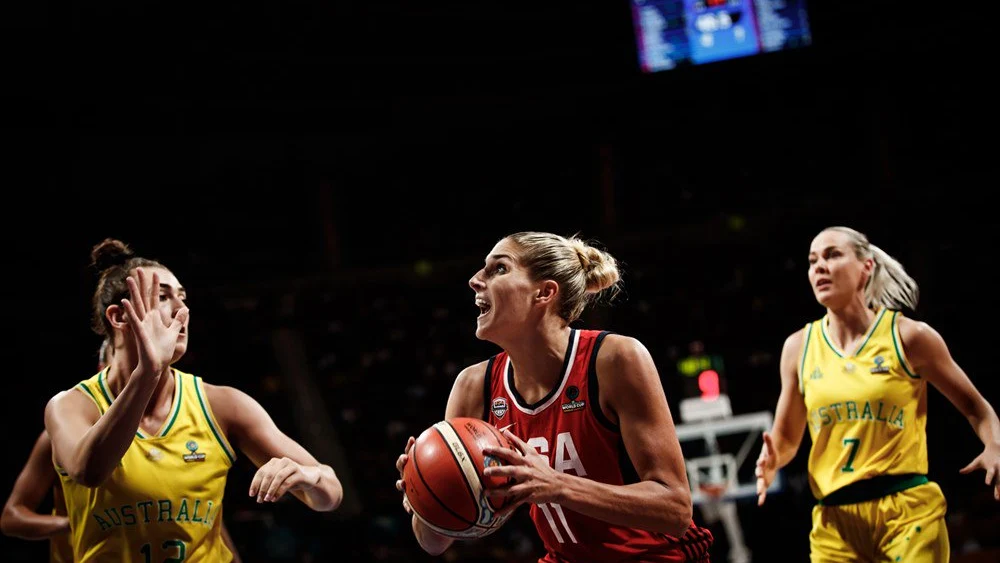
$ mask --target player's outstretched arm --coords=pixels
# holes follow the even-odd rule
[[[257,498],[257,502],[276,502],[286,493],[291,493],[312,509],[318,511],[332,511],[340,505],[343,495],[342,485],[331,466],[320,463],[303,447],[280,430],[266,411],[258,402],[245,393],[235,388],[205,384],[205,390],[217,419],[229,438],[258,468],[250,486],[249,495]]]
[[[773,481],[778,470],[788,464],[796,456],[804,434],[807,417],[807,411],[800,386],[799,365],[805,330],[800,330],[788,337],[783,346],[780,363],[781,390],[775,412],[775,418],[771,431],[763,434],[764,443],[756,465],[758,505],[764,505],[767,489]]]
[[[966,418],[984,445],[983,451],[970,463],[962,469],[962,474],[984,469],[986,486],[993,486],[995,499],[1000,501],[1000,421],[995,411],[977,389],[966,374],[953,358],[944,340],[938,332],[925,323],[902,317],[899,321],[899,332],[905,351],[915,375],[924,377],[945,395],[948,399]]]

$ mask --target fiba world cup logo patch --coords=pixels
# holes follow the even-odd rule
[[[876,366],[870,369],[871,373],[875,374],[878,373],[888,373],[890,370],[888,366],[884,365],[885,359],[880,355],[873,358]]]
[[[189,451],[190,453],[182,455],[185,462],[202,462],[205,460],[206,454],[197,452],[198,448],[198,444],[194,440],[190,440],[184,445]]]
[[[577,411],[583,409],[585,405],[585,401],[578,400],[580,393],[579,387],[574,386],[569,386],[566,391],[565,395],[569,402],[562,404],[561,407],[564,413]]]
[[[499,419],[503,418],[508,410],[508,405],[506,399],[502,397],[498,397],[493,400],[491,409],[493,414]]]

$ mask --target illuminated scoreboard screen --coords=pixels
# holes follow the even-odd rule
[[[641,69],[646,72],[663,71],[686,65],[695,65],[808,46],[811,41],[805,0],[631,0],[633,19]]]

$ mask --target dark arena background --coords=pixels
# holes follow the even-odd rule
[[[778,359],[785,336],[823,314],[808,285],[806,256],[812,237],[826,225],[851,225],[902,263],[921,286],[921,302],[911,315],[934,326],[988,402],[1000,405],[995,360],[997,233],[993,197],[996,48],[981,48],[978,15],[964,9],[892,3],[730,1],[731,14],[719,16],[719,3],[608,1],[589,4],[446,2],[113,2],[96,4],[20,3],[0,8],[3,51],[3,205],[6,432],[0,486],[8,493],[43,425],[42,411],[50,396],[93,374],[100,339],[89,330],[89,301],[97,278],[88,266],[90,248],[108,236],[169,267],[188,290],[192,319],[189,351],[177,366],[217,384],[234,385],[261,401],[280,427],[338,472],[346,490],[344,504],[332,513],[314,513],[293,498],[260,506],[245,494],[255,467],[241,456],[230,473],[223,516],[244,561],[431,561],[415,541],[395,487],[395,461],[407,440],[441,418],[457,370],[499,351],[474,337],[476,309],[468,282],[498,238],[518,230],[543,230],[596,240],[622,262],[624,291],[614,303],[589,310],[578,323],[640,338],[656,362],[676,423],[685,389],[678,368],[696,340],[724,363],[724,384],[735,414],[774,410],[779,390]],[[1000,561],[1000,511],[980,473],[958,474],[983,448],[966,419],[935,389],[930,390],[928,421],[929,475],[946,493],[953,562]],[[805,477],[808,436],[794,461],[782,471],[785,486],[758,509],[753,497],[737,500],[739,522],[753,561],[806,561],[812,500]],[[543,549],[524,508],[492,537],[458,544],[439,558],[446,561],[535,562]],[[698,60],[705,47],[734,41],[734,14],[746,6],[773,29],[757,38],[773,50]],[[4,561],[46,561],[47,542],[1,537]],[[678,23],[699,6],[706,13],[690,43],[650,29]],[[696,507],[695,520],[715,533],[712,561],[730,561],[728,533]]]

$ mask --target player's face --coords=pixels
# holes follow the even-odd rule
[[[186,291],[171,271],[163,268],[150,268],[149,274],[155,271],[159,278],[159,287],[158,308],[164,317],[172,319],[181,308],[185,306],[186,298]],[[188,344],[190,317],[180,332],[171,363],[178,361],[185,354]]]
[[[808,277],[815,296],[818,302],[828,308],[840,308],[856,298],[859,292],[863,293],[870,266],[858,258],[848,236],[836,231],[823,231],[812,242],[808,256],[809,266]]]
[[[505,335],[517,330],[528,317],[532,309],[532,291],[535,285],[518,261],[519,250],[516,245],[505,239],[499,242],[487,256],[484,267],[470,279],[469,284],[475,293],[475,303],[480,312],[477,322],[476,336],[481,339],[494,341],[503,340]]]

